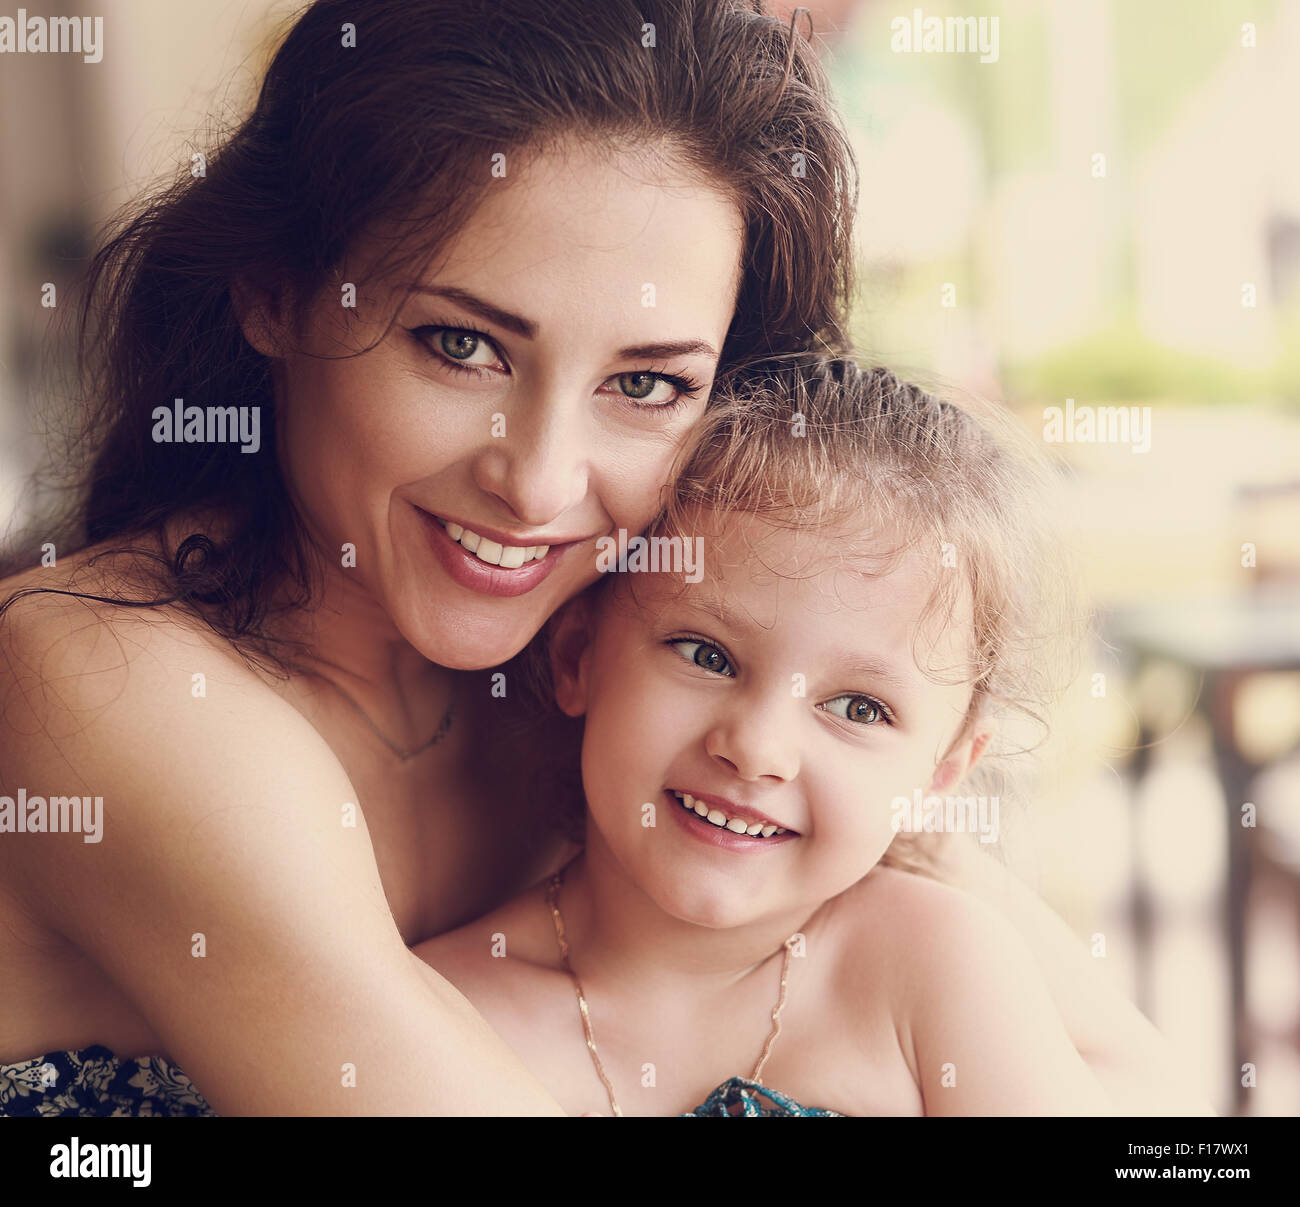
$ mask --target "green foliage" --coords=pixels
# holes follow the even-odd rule
[[[1273,31],[1276,0],[1144,0],[1111,5],[1112,29],[1110,44],[1114,49],[1117,108],[1126,128],[1125,141],[1137,151],[1150,147],[1174,120],[1180,107],[1232,56],[1257,54],[1255,49],[1243,49],[1240,44],[1242,23],[1254,22],[1261,45],[1267,41]]]
[[[1192,403],[1226,404],[1255,401],[1278,393],[1277,374],[1250,371],[1212,357],[1192,354],[1162,345],[1143,334],[1133,323],[1122,323],[1089,335],[1033,361],[1006,367],[1007,388],[1010,395],[1046,399],[1073,397],[1080,403],[1099,401],[1132,401],[1155,398]]]

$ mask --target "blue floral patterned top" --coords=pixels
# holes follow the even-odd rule
[[[121,1060],[105,1047],[98,1045],[83,1049],[57,1052],[11,1064],[0,1064],[0,1117],[62,1116],[93,1117],[208,1117],[216,1115],[184,1072],[157,1055]]]
[[[96,1045],[81,1050],[57,1052],[11,1064],[0,1064],[0,1117],[212,1117],[216,1115],[189,1078],[175,1066],[158,1055],[121,1060],[106,1047]],[[703,1104],[682,1117],[840,1117],[837,1112],[801,1105],[782,1093],[746,1079],[732,1078],[715,1089]]]

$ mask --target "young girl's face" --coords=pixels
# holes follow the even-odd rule
[[[704,409],[732,314],[739,277],[742,224],[736,204],[671,157],[650,158],[573,146],[527,160],[514,159],[384,334],[389,310],[359,292],[354,309],[343,307],[340,289],[327,290],[307,316],[305,348],[282,359],[281,461],[301,515],[332,560],[346,543],[355,546],[354,565],[345,571],[420,652],[441,665],[467,669],[496,665],[519,651],[555,609],[596,576],[596,539],[647,524],[673,458]]]
[[[912,548],[883,577],[859,571],[835,535],[782,532],[751,516],[706,517],[702,530],[705,573],[699,585],[686,585],[677,574],[648,574],[610,584],[598,597],[594,631],[570,674],[559,664],[556,695],[567,712],[587,712],[582,765],[589,811],[589,842],[602,842],[630,878],[672,916],[705,926],[729,927],[789,909],[814,909],[858,880],[878,862],[893,838],[891,803],[895,797],[951,787],[983,748],[964,721],[971,698],[969,685],[937,686],[917,665],[918,657],[953,680],[969,665],[971,618],[968,599],[949,623],[920,621],[937,573],[954,573]],[[712,822],[680,799],[687,793],[716,815]],[[889,542],[871,539],[865,547],[883,553]],[[749,834],[761,823],[787,832]]]

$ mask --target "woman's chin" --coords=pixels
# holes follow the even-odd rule
[[[508,625],[496,624],[479,617],[444,614],[431,624],[427,618],[415,617],[410,625],[401,625],[401,631],[406,640],[428,660],[440,666],[456,671],[476,671],[501,666],[521,652],[540,628],[544,617],[533,627],[515,622]]]
[[[480,671],[501,666],[519,653],[527,642],[511,644],[504,643],[495,649],[479,644],[472,647],[448,641],[413,642],[418,650],[430,661],[449,670],[468,672]]]

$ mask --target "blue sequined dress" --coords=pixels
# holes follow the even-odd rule
[[[803,1106],[788,1096],[754,1081],[733,1077],[714,1090],[701,1106],[681,1117],[844,1117],[837,1112],[820,1108]]]

